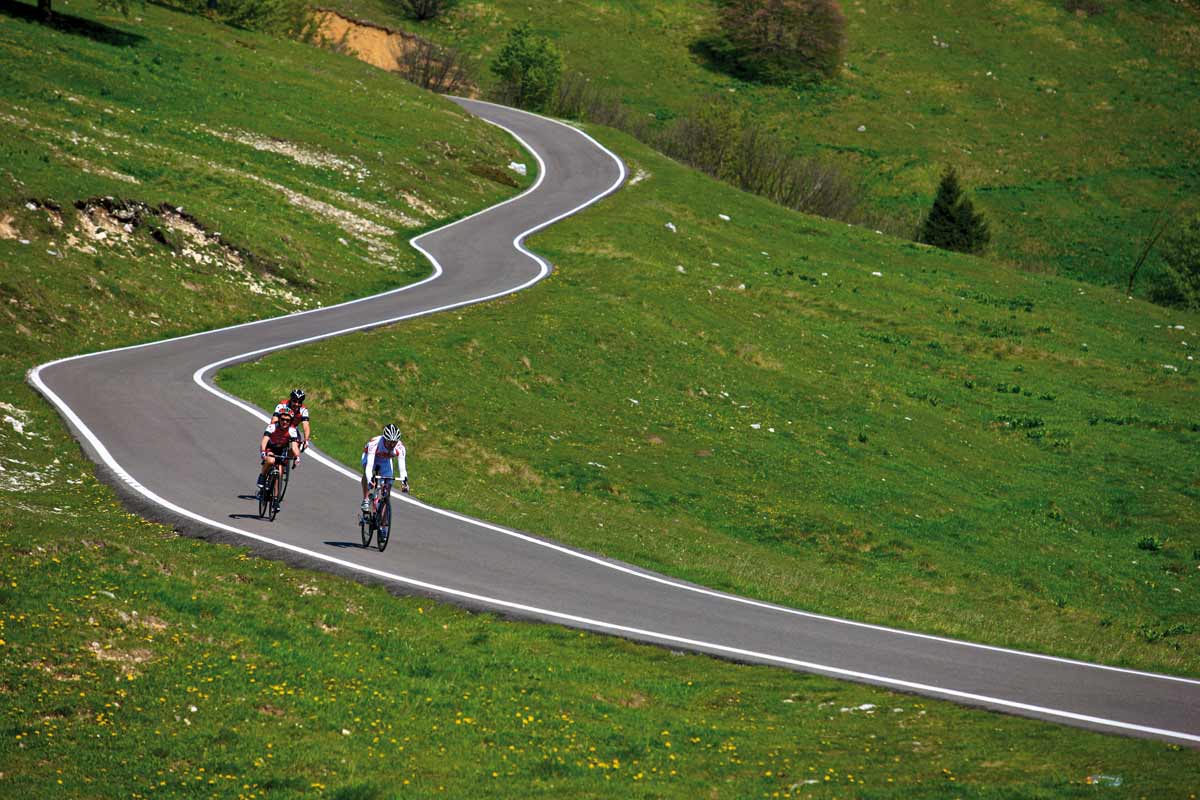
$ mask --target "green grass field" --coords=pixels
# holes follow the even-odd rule
[[[749,84],[710,70],[689,50],[713,21],[714,2],[615,0],[608,2],[559,0],[548,15],[545,5],[508,0],[465,3],[439,23],[419,25],[399,16],[396,4],[380,0],[337,0],[350,15],[417,31],[473,53],[481,78],[508,28],[528,20],[555,40],[570,67],[615,90],[632,108],[665,122],[719,93],[794,143],[797,152],[832,154],[866,175],[880,208],[915,223],[929,207],[941,170],[954,164],[994,225],[993,259],[1036,272],[1051,271],[1103,285],[1123,285],[1159,210],[1197,209],[1200,183],[1200,9],[1189,2],[1113,0],[1102,17],[1076,17],[1054,0],[967,0],[950,5],[936,0],[861,0],[843,3],[849,48],[842,74],[819,89],[800,91]],[[1153,259],[1139,291],[1157,267]]]
[[[1197,672],[1200,542],[1196,341],[1197,315],[1175,314],[1083,283],[1024,273],[787,211],[693,173],[619,135],[598,131],[641,178],[611,200],[531,240],[560,270],[547,282],[511,300],[319,344],[222,373],[224,388],[264,405],[290,382],[307,386],[322,446],[350,463],[372,431],[395,418],[407,434],[413,485],[423,499],[713,586],[821,612],[1107,662],[1190,673]],[[395,395],[380,395],[356,379],[362,362],[386,364],[401,378]]]
[[[491,128],[356,62],[145,6],[130,23],[74,1],[59,10],[104,22],[95,39],[51,31],[0,8],[0,125],[0,268],[5,330],[0,347],[0,794],[17,797],[391,798],[408,796],[767,797],[1194,797],[1200,778],[1197,753],[1164,744],[1094,734],[772,669],[740,666],[553,627],[502,621],[252,557],[239,549],[186,539],[126,512],[93,472],[55,413],[21,382],[25,369],[48,359],[330,302],[410,280],[428,270],[402,243],[412,233],[517,191],[485,177],[522,153]],[[762,204],[719,190],[711,196],[734,221],[716,229],[706,202],[691,210],[672,198],[696,179],[616,138],[651,174],[584,218],[535,241],[563,270],[536,292],[410,331],[416,350],[392,356],[432,374],[424,355],[457,323],[452,353],[476,351],[489,403],[527,402],[534,392],[558,392],[538,351],[501,350],[481,325],[494,315],[515,326],[534,309],[548,325],[557,314],[600,313],[595,359],[578,362],[580,387],[594,386],[618,365],[630,374],[599,394],[622,426],[629,411],[654,409],[652,387],[666,362],[642,361],[632,331],[662,334],[662,298],[721,297],[708,312],[719,329],[777,312],[754,291],[816,292],[799,275],[825,264],[832,277],[806,338],[837,333],[831,305],[850,316],[869,289],[867,253],[901,258],[919,291],[937,296],[947,274],[968,286],[991,268],[787,215],[791,233],[769,230],[780,218],[765,210],[751,235],[737,230]],[[559,508],[610,527],[679,510],[669,498],[629,500],[634,472],[610,458],[611,485],[520,460],[516,416],[498,422],[459,396],[462,441],[435,443],[432,413],[409,427],[419,491],[427,498],[439,473],[460,502],[548,533],[537,515]],[[662,286],[662,264],[621,255],[612,227],[647,214],[647,193],[655,216],[634,241],[651,241],[668,213],[691,240],[687,275],[666,267],[667,277],[696,282],[708,258],[760,238],[828,239],[810,269],[798,271],[799,251],[758,287],[757,262],[747,260],[694,285]],[[765,412],[780,383],[750,387],[791,353],[735,348],[744,337],[732,326],[707,332],[725,353],[716,374],[701,379],[720,425],[750,423],[719,391]],[[957,300],[973,325],[1008,319],[1000,299],[1018,283],[1058,330],[1082,287],[1061,282],[1034,285],[1002,272],[985,299]],[[651,548],[663,542],[698,555],[728,536],[681,516],[629,557],[656,564]],[[380,408],[349,416],[350,383],[337,402],[323,396],[317,420],[322,438],[349,440]],[[643,441],[615,441],[610,427],[571,433],[556,457],[569,473],[586,449],[628,454]],[[1161,551],[1142,553],[1121,534],[1120,547],[1151,567],[1129,579],[1167,581],[1154,567],[1191,566],[1183,538],[1167,533]],[[662,465],[677,463],[696,409],[682,408],[675,417],[650,417]],[[1136,642],[1124,659],[1184,670],[1193,663],[1171,647],[1195,638],[1175,635],[1152,646]],[[1143,419],[1184,419],[1176,398],[1195,378],[1155,373],[1163,396]],[[703,515],[727,497],[728,515],[759,524],[732,485],[703,487]],[[747,464],[759,453],[749,438],[684,457]],[[1175,333],[1148,327],[1140,354],[1147,364],[1180,348]],[[870,559],[869,550],[839,548],[837,524],[815,550],[820,558]],[[868,441],[904,454],[928,441],[870,428]],[[146,204],[123,222],[128,206],[73,208],[73,201],[106,195]],[[1121,426],[1157,447],[1174,435],[1186,451],[1187,431],[1158,431]],[[1088,374],[1138,394],[1138,379],[1106,375],[1111,359]],[[747,536],[740,564],[775,552]],[[451,471],[445,453],[459,448],[470,471]],[[647,290],[632,320],[621,295]],[[710,559],[697,558],[694,574],[721,579]],[[914,338],[893,355],[897,363],[927,344]],[[1088,777],[1119,776],[1121,786],[1098,789]],[[833,401],[823,414],[841,432],[840,407]],[[821,452],[846,459],[832,438]],[[1113,481],[1137,472],[1115,463]],[[357,341],[391,349],[378,334]],[[567,354],[580,345],[557,331]],[[1161,624],[1182,616],[1164,605]],[[805,400],[810,418],[825,399]]]
[[[0,91],[0,319],[19,333],[0,342],[1,364],[45,353],[51,319],[55,337],[72,339],[63,352],[77,352],[305,308],[381,290],[428,274],[428,264],[406,244],[412,235],[510,195],[516,187],[480,176],[526,157],[513,141],[448,104],[365,65],[304,46],[227,28],[149,6],[140,24],[107,15],[90,36],[58,33],[0,10],[0,56],[7,76]],[[73,204],[102,196],[143,203],[153,210],[132,226],[103,209],[82,213]],[[127,314],[96,313],[106,303],[125,304]],[[60,10],[71,14],[90,5],[74,3]]]

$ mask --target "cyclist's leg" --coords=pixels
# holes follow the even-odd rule
[[[365,514],[370,508],[368,499],[369,485],[365,473],[360,475],[360,481],[362,492],[361,509]],[[364,452],[361,459],[361,467],[365,471],[367,460],[367,456]]]
[[[266,457],[261,459],[260,470],[260,474],[257,479],[257,485],[260,490],[265,484],[267,475],[270,469],[271,457],[270,451],[268,451]]]
[[[393,480],[393,472],[391,459],[386,459],[381,463],[377,461],[375,465],[375,472],[376,480],[381,482],[381,490],[380,497],[385,497],[390,490],[390,487]]]

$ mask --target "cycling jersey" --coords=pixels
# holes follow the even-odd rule
[[[284,452],[290,446],[291,442],[299,442],[299,435],[293,426],[285,427],[276,423],[271,423],[264,429],[264,435],[268,437],[267,449],[277,454]]]
[[[309,421],[309,412],[306,406],[301,405],[298,410],[292,409],[294,415],[294,419],[299,422]],[[277,416],[280,412],[286,408],[290,408],[286,399],[275,406],[274,415]]]
[[[369,481],[377,463],[381,476],[389,479],[393,477],[392,458],[396,459],[398,463],[398,475],[402,482],[407,480],[406,461],[406,451],[404,446],[399,440],[391,450],[387,449],[384,444],[382,436],[376,436],[369,440],[364,448],[361,462],[364,469],[364,477]]]

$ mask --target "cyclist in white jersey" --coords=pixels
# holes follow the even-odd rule
[[[382,434],[371,439],[365,445],[361,461],[363,472],[361,481],[362,493],[361,512],[366,513],[371,509],[367,497],[370,484],[377,472],[379,477],[390,480],[397,476],[400,480],[402,492],[408,493],[409,489],[406,465],[406,449],[402,443],[399,429],[394,425],[388,424]],[[398,470],[393,471],[392,458],[398,460]]]

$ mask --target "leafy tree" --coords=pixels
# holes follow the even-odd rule
[[[955,169],[951,167],[943,174],[932,208],[922,224],[918,237],[919,241],[944,249],[973,254],[981,253],[990,241],[990,233],[988,225],[982,214],[975,211],[973,204],[962,192]]]
[[[422,21],[434,19],[458,4],[458,0],[398,0],[398,4],[402,12],[407,16],[418,21]]]
[[[490,69],[500,80],[499,91],[503,98],[519,107],[537,111],[544,109],[553,96],[563,69],[563,61],[558,49],[546,37],[536,34],[529,23],[521,23],[510,31],[504,44]]]
[[[834,75],[840,65],[845,48],[845,18],[836,0],[725,0],[718,12],[719,32],[698,44],[699,48],[720,65],[737,76],[766,83],[781,84]]]
[[[1194,309],[1200,309],[1200,214],[1195,214],[1180,228],[1171,234],[1164,242],[1161,253],[1166,267],[1154,288],[1152,294],[1154,300],[1162,304]]]

